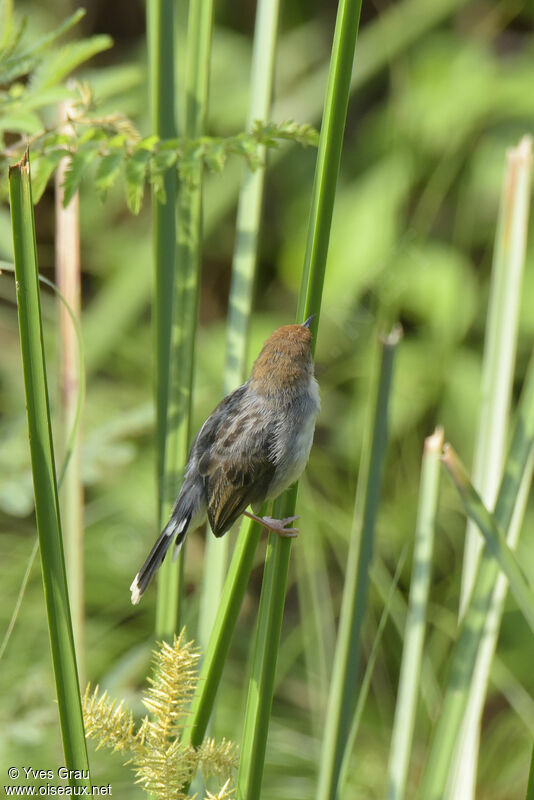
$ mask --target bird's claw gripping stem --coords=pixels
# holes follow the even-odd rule
[[[285,526],[299,518],[298,515],[281,519],[277,519],[269,517],[259,517],[249,512],[245,511],[244,514],[248,517],[256,521],[269,530],[274,532],[281,536],[288,538],[296,538],[299,533],[299,529],[295,528],[286,528]]]

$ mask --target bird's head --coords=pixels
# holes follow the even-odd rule
[[[251,387],[260,394],[272,397],[278,394],[285,395],[302,390],[313,375],[313,364],[311,351],[312,335],[310,328],[313,316],[303,324],[294,324],[281,327],[274,331],[266,341],[253,367],[250,380]]]

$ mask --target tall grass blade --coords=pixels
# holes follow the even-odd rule
[[[405,546],[397,562],[396,568],[374,638],[371,650],[368,657],[351,725],[340,773],[339,786],[340,796],[344,796],[344,790],[348,775],[350,762],[369,692],[376,662],[386,623],[390,616],[398,583],[406,558],[407,546]]]
[[[74,770],[87,770],[88,766],[72,627],[66,579],[52,438],[42,330],[29,158],[27,152],[19,163],[10,168],[9,175],[20,334],[36,509],[46,605],[61,727],[66,766]],[[89,780],[72,778],[72,785],[89,786]]]
[[[495,248],[485,342],[481,394],[481,406],[472,474],[472,481],[486,506],[491,509],[494,505],[502,473],[513,382],[521,286],[526,250],[531,182],[532,140],[526,135],[517,147],[507,153],[507,168],[503,185]],[[472,521],[467,528],[460,608],[462,615],[472,590],[474,576],[482,544],[476,525]]]
[[[322,747],[317,795],[318,800],[334,799],[337,795],[340,773],[357,700],[359,681],[360,639],[367,606],[370,564],[372,560],[375,522],[378,508],[382,469],[387,440],[388,405],[392,378],[395,351],[401,335],[400,328],[395,328],[382,342],[379,377],[373,413],[372,436],[365,486],[363,514],[360,509],[359,496],[356,500],[353,527],[350,543],[337,642]]]
[[[472,480],[487,507],[492,510],[502,470],[513,381],[521,282],[524,266],[530,199],[532,150],[530,137],[524,137],[518,146],[507,153],[507,167],[503,187],[493,266],[482,376],[482,402],[473,467]],[[468,800],[474,796],[480,723],[506,592],[506,578],[499,576],[495,590],[493,604],[481,645],[467,711],[455,758],[455,772],[450,794],[458,800]],[[460,613],[464,611],[470,593],[482,542],[472,521],[468,526],[463,568]],[[515,547],[519,530],[517,525],[511,527],[508,539],[510,546]]]
[[[409,606],[404,637],[404,643],[388,770],[388,800],[402,800],[406,794],[406,786],[421,676],[427,605],[430,585],[434,539],[435,520],[438,498],[440,457],[443,444],[443,431],[440,427],[425,441],[416,527],[412,577],[410,587]]]
[[[154,266],[154,317],[156,429],[158,503],[158,526],[162,526],[165,454],[167,427],[167,409],[169,384],[171,325],[176,249],[176,204],[177,180],[175,168],[171,168],[164,175],[165,203],[160,202],[156,197],[152,197],[152,231]],[[168,139],[176,137],[175,104],[174,4],[162,0],[149,0],[147,4],[147,31],[150,89],[150,106],[152,129],[157,136]]]
[[[184,742],[198,747],[204,738],[233,633],[252,567],[255,554],[262,530],[261,526],[248,519],[243,525],[232,558],[224,586],[218,611],[204,657],[198,683],[189,714],[189,725],[184,734]]]
[[[491,607],[495,587],[499,572],[499,566],[489,549],[484,547],[471,597],[451,657],[450,675],[440,715],[435,730],[419,793],[420,800],[436,800],[443,797],[449,776],[453,756],[466,708],[480,643]],[[498,528],[508,532],[511,523],[525,472],[530,468],[534,441],[534,359],[532,357],[518,411],[518,417],[493,516]]]
[[[236,239],[233,259],[227,330],[227,347],[223,395],[227,395],[245,380],[249,326],[251,314],[265,174],[265,163],[263,167],[252,171],[246,167],[238,202]],[[251,129],[256,120],[268,121],[271,103],[278,21],[279,0],[259,0],[257,7],[253,48],[249,107],[247,128]],[[206,542],[204,575],[199,624],[199,641],[204,650],[207,644],[217,611],[227,566],[229,537],[218,539],[208,536]],[[263,147],[259,157],[265,162],[265,152]]]
[[[521,569],[515,555],[508,545],[492,514],[487,510],[478,494],[470,482],[467,472],[454,450],[449,444],[444,447],[443,462],[448,470],[459,492],[468,515],[477,525],[484,537],[489,552],[493,555],[509,582],[511,590],[528,624],[534,633],[534,591],[530,586]]]
[[[277,553],[275,534],[268,539],[253,658],[252,673],[249,684],[238,777],[237,796],[239,800],[260,798],[268,728],[273,696],[276,662],[282,622],[285,594],[289,564],[289,554],[281,556]]]
[[[301,321],[314,312],[313,330],[316,335],[319,318],[329,239],[347,110],[351,76],[362,0],[341,0],[338,10],[312,196],[306,252],[296,320]],[[268,543],[246,711],[237,792],[238,799],[254,800],[260,796],[269,720],[272,703],[276,662],[279,644],[291,547],[290,539],[270,534]],[[274,514],[280,517],[293,516],[298,488],[296,484],[274,503]]]
[[[71,454],[74,450],[78,435],[85,393],[84,348],[81,327],[78,319],[64,297],[53,282],[39,274],[39,281],[54,291],[63,306],[75,333],[77,348],[78,374],[77,373],[78,395],[74,415],[66,444],[66,450],[61,467],[58,472],[57,483],[59,492],[62,488],[70,461]],[[26,588],[39,547],[39,538],[37,534],[34,546],[28,560],[25,572],[21,582],[14,609],[4,637],[0,645],[0,662],[3,657],[16,623]],[[7,269],[14,272],[14,266],[1,261],[2,270]],[[79,661],[78,663],[79,680],[81,672]]]
[[[200,273],[201,265],[203,170],[200,161],[194,169],[190,181],[182,181],[178,194],[177,265],[173,300],[171,350],[171,367],[167,416],[168,421],[165,466],[164,509],[168,516],[177,493],[187,459],[191,432],[191,418]],[[208,86],[213,15],[213,0],[192,0],[189,10],[184,133],[187,138],[200,138],[204,131],[208,94]],[[183,546],[176,565],[169,557],[162,566],[158,589],[156,626],[157,634],[167,636],[179,629],[183,594],[183,574],[185,550]]]
[[[527,788],[527,792],[525,800],[534,800],[534,745],[533,747],[530,765],[528,784]]]
[[[161,203],[154,195],[152,200],[154,283],[155,408],[156,412],[156,461],[158,496],[158,508],[157,527],[160,528],[169,509],[166,490],[167,440],[169,433],[168,421],[171,361],[171,338],[176,250],[176,211],[177,179],[175,167],[164,173],[163,181],[166,203]],[[163,138],[176,137],[175,102],[174,4],[163,0],[149,0],[147,7],[147,29],[151,117],[153,133]],[[177,574],[173,567],[172,559],[168,558],[159,571],[158,582],[158,601],[156,617],[156,632],[158,636],[170,637],[177,628]]]

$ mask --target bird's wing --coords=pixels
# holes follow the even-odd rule
[[[199,433],[198,470],[204,481],[207,500],[207,513],[211,528],[216,536],[222,536],[250,504],[262,503],[275,472],[275,464],[269,457],[273,435],[273,425],[268,423],[260,414],[249,408],[244,412],[241,401],[242,395],[233,400],[230,394],[228,406]]]

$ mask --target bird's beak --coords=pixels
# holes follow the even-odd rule
[[[316,315],[314,314],[312,314],[303,324],[302,322],[303,327],[307,327],[309,329],[311,328],[311,324],[313,321]]]

